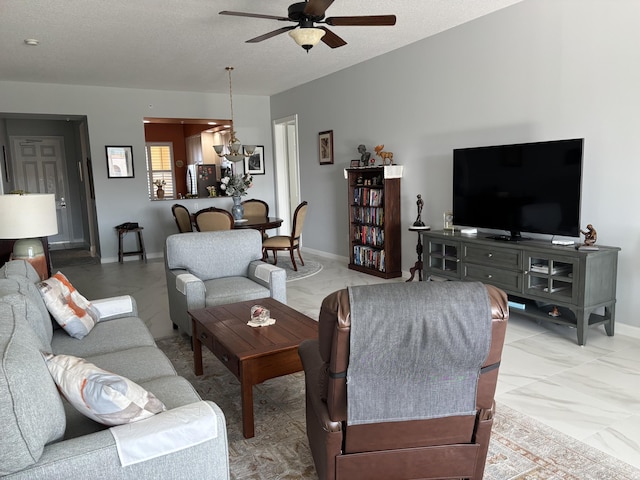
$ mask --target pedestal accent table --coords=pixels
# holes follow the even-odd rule
[[[421,239],[422,237],[421,232],[426,230],[430,230],[430,226],[411,226],[407,229],[410,231],[414,231],[418,232],[418,239],[416,247],[417,259],[414,265],[410,270],[411,276],[406,282],[413,281],[416,271],[418,272],[418,277],[419,281],[422,281],[423,260],[422,261],[423,247]]]

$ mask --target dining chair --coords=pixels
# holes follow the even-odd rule
[[[294,270],[297,271],[297,267],[293,251],[297,250],[298,256],[302,265],[304,265],[304,261],[301,255],[300,246],[300,237],[302,232],[305,219],[307,213],[308,201],[304,201],[297,206],[294,214],[291,235],[287,236],[283,235],[274,236],[263,240],[263,258],[266,259],[269,251],[273,251],[274,260],[273,264],[277,265],[277,251],[289,251]]]
[[[213,207],[208,208],[198,211],[195,215],[195,223],[197,231],[201,232],[208,231],[231,230],[234,226],[234,219],[230,212],[226,210]]]
[[[268,217],[269,213],[269,205],[265,202],[261,200],[257,199],[249,199],[242,202],[242,206],[244,207],[244,217]]]
[[[189,210],[184,206],[180,204],[174,204],[172,207],[172,212],[178,228],[179,233],[191,232],[193,231],[193,227]]]
[[[242,202],[242,206],[244,207],[244,218],[253,217],[268,217],[269,211],[269,205],[265,202],[261,200],[257,199],[249,199]],[[269,236],[265,231],[261,230],[263,240],[269,237]]]

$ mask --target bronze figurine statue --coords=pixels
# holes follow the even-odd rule
[[[416,203],[417,205],[417,210],[418,214],[416,220],[413,225],[415,227],[424,227],[425,225],[422,220],[421,217],[423,206],[424,206],[424,202],[421,196],[421,194],[418,194]]]
[[[596,243],[597,239],[597,233],[596,229],[591,225],[593,224],[588,224],[586,228],[588,229],[586,231],[580,230],[580,231],[585,237],[584,241],[584,245],[591,246],[592,246]]]
[[[364,144],[360,144],[357,149],[361,156],[360,162],[360,166],[368,166],[370,161],[371,153],[366,150],[366,146]]]

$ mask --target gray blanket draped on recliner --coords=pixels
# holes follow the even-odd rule
[[[350,355],[347,377],[348,424],[360,424],[423,419],[475,413],[477,383],[480,369],[489,352],[491,340],[491,311],[489,298],[484,284],[473,282],[419,282],[372,285],[349,288],[351,318]]]

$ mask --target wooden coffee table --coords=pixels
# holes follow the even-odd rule
[[[196,376],[203,374],[202,355],[202,347],[203,343],[239,380],[241,385],[243,432],[245,438],[254,437],[253,386],[266,380],[303,370],[297,349],[302,340],[318,338],[317,322],[303,314],[271,298],[259,299],[189,311],[192,320],[193,334],[194,368]],[[250,308],[257,304],[267,307],[276,321],[274,325],[254,328],[246,325],[250,318]]]

